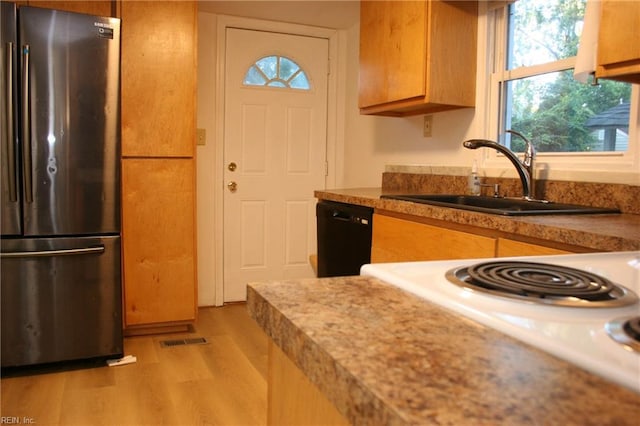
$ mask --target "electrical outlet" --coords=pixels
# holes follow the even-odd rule
[[[197,145],[205,145],[206,143],[206,130],[202,128],[198,128],[197,131]]]
[[[423,136],[426,137],[431,137],[432,135],[433,120],[433,116],[431,115],[425,115],[424,117],[423,132]]]

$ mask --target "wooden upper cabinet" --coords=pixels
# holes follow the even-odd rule
[[[409,38],[409,34],[422,34],[426,32],[426,3],[407,1],[407,2],[368,1],[361,3],[360,71],[360,107],[367,107],[393,101],[398,101],[425,96],[426,55],[426,37],[413,37]]]
[[[61,10],[72,12],[90,14],[100,16],[116,16],[116,1],[63,1],[51,0],[49,1],[34,1],[22,2],[30,6]]]
[[[434,0],[422,1],[372,1],[361,1],[359,105],[361,113],[398,116],[418,114],[474,106],[475,98],[477,35],[477,2],[447,1]]]
[[[197,4],[193,1],[168,1],[164,2],[124,1],[121,5],[122,33],[122,59],[121,63],[122,77],[122,156],[127,157],[191,157],[195,154],[197,49]]]
[[[596,78],[608,78],[631,83],[640,83],[640,0],[602,0],[598,46],[598,63],[596,71]]]

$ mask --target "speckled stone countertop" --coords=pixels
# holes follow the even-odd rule
[[[368,277],[342,277],[335,278],[249,283],[247,305],[251,315],[273,340],[352,424],[373,425],[533,425],[637,425],[640,418],[640,395],[596,376],[500,333],[475,323],[376,279]]]
[[[504,233],[575,246],[579,246],[594,251],[620,251],[640,249],[640,215],[636,214],[559,215],[525,216],[510,217],[428,205],[380,198],[383,193],[382,188],[356,188],[352,189],[338,189],[315,191],[316,198],[372,207],[376,209],[405,214],[457,224],[499,231]]]

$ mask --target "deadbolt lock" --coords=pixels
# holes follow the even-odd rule
[[[236,170],[237,166],[238,165],[234,162],[232,162],[228,164],[228,170],[233,172],[234,171]]]

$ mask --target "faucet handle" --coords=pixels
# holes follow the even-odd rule
[[[511,129],[507,129],[506,132],[517,136],[524,140],[526,146],[524,154],[524,159],[523,164],[529,166],[533,163],[535,156],[535,148],[532,142],[520,132]]]

